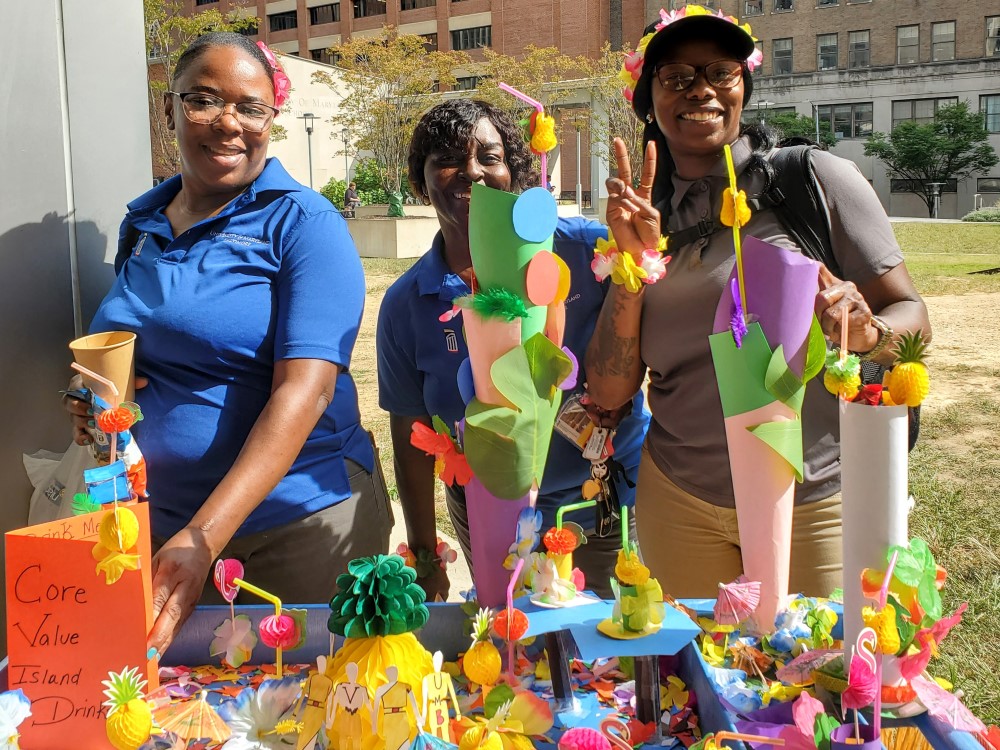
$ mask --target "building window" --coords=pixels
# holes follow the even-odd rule
[[[340,22],[340,6],[338,2],[333,4],[322,5],[309,8],[310,18],[310,25],[315,25]]]
[[[793,41],[790,37],[785,39],[777,39],[773,40],[772,61],[772,75],[783,75],[792,73],[792,50]]]
[[[333,52],[328,48],[322,49],[314,49],[310,50],[310,55],[312,60],[330,65],[336,65],[341,61],[341,56],[339,53]]]
[[[469,76],[465,77],[457,77],[456,79],[455,90],[464,91],[469,91],[477,89],[479,84],[480,78],[479,76]]]
[[[774,12],[786,12],[794,10],[794,0],[774,0]]]
[[[491,46],[491,26],[476,27],[451,31],[452,50],[469,50]]]
[[[253,24],[246,26],[236,30],[236,33],[249,37],[258,35],[257,19],[255,18]]]
[[[411,10],[423,8],[434,7],[436,3],[436,0],[401,0],[401,10]]]
[[[863,31],[853,31],[849,33],[849,54],[848,67],[852,69],[865,68],[870,67],[870,33],[868,29]]]
[[[950,61],[955,59],[955,21],[932,23],[932,38],[931,57],[932,61]]]
[[[353,12],[355,18],[367,17],[386,14],[386,4],[385,0],[353,0]]]
[[[913,64],[919,62],[919,25],[897,27],[897,64]]]
[[[279,13],[268,16],[270,32],[274,32],[293,29],[297,28],[297,11],[289,11],[287,12]]]
[[[838,34],[834,33],[832,34],[823,34],[817,35],[817,69],[821,71],[826,70],[835,70],[838,66]]]
[[[762,15],[764,11],[763,7],[764,3],[764,0],[745,0],[745,10],[744,15],[749,16]]]
[[[217,0],[196,0],[196,6],[200,6],[209,4],[213,4],[219,1]]]
[[[1000,57],[1000,16],[986,17],[986,57]]]
[[[918,124],[925,124],[933,122],[938,110],[942,107],[957,104],[957,97],[950,97],[946,98],[892,101],[892,128],[894,129],[903,122],[914,122]]]
[[[994,178],[978,178],[977,183],[977,192],[982,193],[1000,193],[1000,178]]]
[[[688,0],[671,0],[670,6],[672,10],[679,10],[688,4]],[[700,3],[703,7],[714,10],[717,6],[717,0],[707,0],[704,2]]]
[[[901,179],[890,179],[890,192],[896,193],[920,192],[922,188],[921,181],[917,180]],[[954,178],[944,179],[941,189],[941,193],[957,193],[957,179]]]
[[[424,42],[425,51],[429,53],[438,50],[438,37],[437,33],[428,33],[419,35]]]
[[[1000,94],[980,95],[980,111],[985,115],[985,127],[988,132],[993,133],[1000,133]]]
[[[817,7],[826,7],[835,6],[839,5],[839,0],[817,0]]]
[[[818,116],[824,130],[832,130],[837,138],[857,138],[866,137],[872,133],[873,104],[869,102],[848,104],[822,105],[818,106]]]

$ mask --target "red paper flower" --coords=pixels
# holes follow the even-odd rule
[[[457,446],[451,436],[437,431],[419,422],[415,422],[412,426],[412,431],[410,441],[413,446],[435,457],[435,472],[445,484],[464,486],[472,479],[472,471],[464,454],[458,452]]]
[[[511,615],[508,623],[508,610],[504,608],[498,611],[494,619],[492,627],[497,636],[504,641],[516,641],[521,639],[527,631],[529,624],[527,614],[516,608],[510,609]]]
[[[868,384],[862,386],[853,400],[856,403],[865,403],[872,406],[880,405],[883,387],[881,384]]]
[[[279,65],[275,56],[263,41],[258,41],[257,45],[261,50],[271,66],[273,70],[272,80],[275,94],[275,106],[280,108],[287,99],[291,89],[290,80]]]
[[[295,645],[298,640],[298,634],[294,619],[287,615],[269,615],[262,620],[259,626],[260,641],[270,648],[289,648]]]
[[[96,418],[96,423],[99,429],[106,433],[120,433],[129,429],[135,423],[135,415],[130,409],[121,406],[102,411]]]
[[[559,528],[553,527],[546,532],[543,538],[543,542],[548,552],[554,554],[568,554],[574,551],[577,546],[577,537],[573,532],[565,528]]]

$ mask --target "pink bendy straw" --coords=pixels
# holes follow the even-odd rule
[[[881,732],[882,676],[883,656],[879,651],[876,662],[876,682],[878,686],[873,706],[873,732],[875,738],[880,738]],[[886,571],[880,591],[879,600],[880,610],[884,610],[887,604],[888,590],[899,554],[898,550],[893,552]]]
[[[506,606],[507,604],[507,638],[508,660],[508,674],[512,681],[515,677],[514,670],[514,641],[510,637],[510,631],[513,621],[513,593],[521,571],[524,565],[524,558],[519,558],[511,576],[507,589]]]
[[[109,388],[116,402],[110,405],[112,409],[118,406],[118,401],[120,394],[116,386],[113,382],[94,372],[74,362],[71,367],[82,374],[87,376]],[[117,433],[112,433],[109,454],[109,463],[115,463],[115,458],[117,437]]]
[[[544,113],[544,106],[539,102],[505,83],[498,83],[498,88],[510,94],[536,109],[539,114]],[[547,174],[547,154],[543,152],[540,156],[541,175],[540,180],[542,187],[548,189]]]

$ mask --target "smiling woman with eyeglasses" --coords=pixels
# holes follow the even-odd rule
[[[732,235],[720,216],[728,180],[723,148],[730,145],[738,184],[755,207],[743,233],[797,251],[814,250],[779,207],[789,196],[771,191],[777,177],[775,135],[764,126],[740,124],[753,90],[752,72],[762,59],[748,25],[693,4],[661,15],[626,62],[622,75],[635,113],[644,123],[645,158],[636,182],[622,142],[615,145],[620,175],[608,181],[607,217],[618,247],[638,263],[666,234],[672,258],[664,278],[655,284],[615,285],[607,297],[585,361],[592,399],[607,410],[627,401],[649,375],[648,396],[652,417],[640,466],[636,500],[636,519],[642,556],[667,593],[677,597],[709,597],[743,570],[725,423],[708,338],[735,259]],[[834,258],[839,269],[822,269],[815,308],[826,337],[839,341],[842,311],[849,313],[848,345],[855,353],[884,363],[890,360],[894,331],[930,330],[926,309],[909,277],[889,223],[874,191],[852,162],[815,150],[804,168],[784,162],[782,190],[815,197],[811,219],[830,225],[823,258]],[[808,385],[803,408],[804,481],[797,486],[791,552],[791,591],[826,597],[841,581],[839,426],[836,401],[816,380]],[[792,201],[799,208],[811,198]]]
[[[237,34],[215,33],[198,38],[181,56],[162,106],[167,125],[175,132],[181,160],[180,173],[132,202],[120,233],[117,280],[96,314],[91,331],[126,330],[137,332],[136,371],[147,383],[135,393],[146,419],[134,430],[148,462],[148,487],[156,552],[153,562],[154,625],[149,644],[162,652],[200,598],[216,557],[236,557],[246,565],[247,578],[295,603],[326,603],[333,594],[335,578],[352,558],[386,552],[391,519],[387,496],[368,433],[360,426],[357,393],[348,368],[363,309],[365,291],[362,267],[342,216],[325,198],[297,183],[267,151],[271,124],[288,92],[288,82],[270,51]],[[74,410],[78,442],[87,442],[87,416]],[[210,582],[205,589],[208,599],[217,598]]]

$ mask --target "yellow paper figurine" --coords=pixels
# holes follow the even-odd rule
[[[443,657],[441,650],[433,654],[433,662],[434,672],[424,677],[422,682],[423,690],[422,724],[427,732],[443,740],[450,740],[448,728],[449,724],[449,714],[448,703],[449,698],[455,711],[455,719],[460,718],[461,714],[451,675],[442,671]]]
[[[410,733],[410,718],[407,713],[407,707],[412,708],[413,714],[419,718],[420,710],[410,685],[402,682],[398,681],[398,669],[394,666],[388,666],[386,670],[387,683],[377,689],[374,697],[371,728],[373,734],[384,739],[386,750],[408,750],[411,744]],[[379,714],[382,718],[382,726],[380,735],[377,727]]]
[[[371,714],[372,708],[366,687],[358,682],[358,665],[352,661],[345,665],[347,680],[339,683],[334,690],[327,712],[327,725],[336,731],[339,741],[336,745],[340,750],[360,750],[362,733],[362,719],[359,711],[366,707]]]
[[[333,687],[333,682],[326,674],[326,656],[320,655],[317,659],[317,671],[308,677],[302,688],[302,703],[297,713],[302,723],[302,727],[296,745],[296,750],[304,750],[313,748],[317,736],[324,727],[328,711],[327,706]]]

